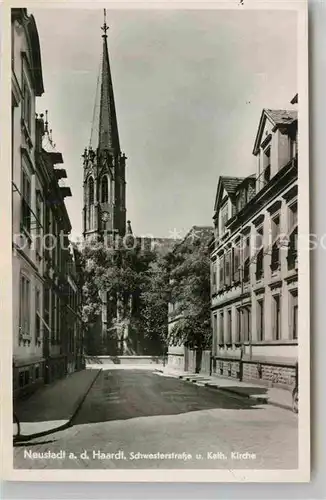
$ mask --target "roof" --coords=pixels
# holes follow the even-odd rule
[[[297,110],[271,109],[264,108],[262,111],[257,132],[254,145],[253,152],[254,156],[258,154],[260,146],[262,134],[265,126],[266,119],[269,119],[276,128],[280,127],[284,128],[288,127],[297,121],[298,113],[297,115]]]
[[[225,176],[220,176],[219,178],[214,207],[214,211],[216,212],[218,208],[218,205],[220,201],[220,198],[223,192],[223,188],[227,191],[228,195],[232,198],[235,194],[239,185],[246,179],[245,177]]]
[[[223,185],[223,186],[230,196],[231,196],[236,193],[237,188],[245,179],[245,177],[237,177],[225,176],[221,176],[220,178]]]
[[[99,131],[99,143],[98,145],[100,149],[108,149],[116,153],[120,153],[120,147],[118,129],[112,81],[107,42],[107,36],[106,33],[103,37],[103,50],[101,84],[100,102]]]
[[[295,95],[290,102],[292,103],[290,104],[298,104],[298,93],[295,94]]]
[[[265,109],[266,112],[275,124],[276,125],[289,125],[294,122],[297,118],[297,110],[277,110]]]
[[[246,184],[250,181],[252,181],[256,182],[256,174],[251,174],[246,177],[238,184],[236,189],[236,193],[243,188],[245,184]]]
[[[13,8],[11,11],[11,18],[12,22],[17,19],[21,22],[27,36],[31,61],[30,61],[32,81],[33,88],[36,96],[40,97],[44,92],[43,76],[42,72],[41,55],[39,36],[34,16],[32,15],[28,15],[27,8]]]
[[[44,150],[50,159],[50,160],[53,165],[62,164],[64,163],[62,153],[55,151],[48,151]]]

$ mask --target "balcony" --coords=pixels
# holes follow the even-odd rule
[[[60,191],[61,195],[63,198],[67,197],[71,197],[72,195],[70,187],[60,187]]]

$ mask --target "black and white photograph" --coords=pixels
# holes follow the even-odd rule
[[[6,143],[10,198],[11,264],[7,265],[11,323],[5,328],[3,357],[8,377],[2,384],[6,404],[7,473],[11,478],[29,480],[184,481],[309,481],[309,217],[307,39],[306,2],[231,2],[205,8],[126,6],[81,3],[33,4],[8,9],[8,81],[11,97],[11,122],[8,126]]]

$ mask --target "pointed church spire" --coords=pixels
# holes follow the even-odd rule
[[[100,105],[99,130],[99,142],[98,144],[99,150],[109,149],[114,153],[120,153],[120,146],[114,98],[108,50],[107,41],[107,35],[108,27],[106,21],[106,9],[104,9],[104,23],[101,29],[103,30],[103,52],[102,67],[101,82]]]

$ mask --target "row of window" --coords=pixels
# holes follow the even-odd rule
[[[36,382],[43,376],[42,369],[42,365],[41,364],[37,365],[31,366],[27,368],[23,368],[19,369],[18,374],[18,388],[22,388],[29,385],[31,383]]]
[[[28,81],[28,68],[25,53],[21,51],[20,55],[21,69],[22,80],[21,85],[22,97],[22,101],[21,116],[27,129],[29,133],[31,133],[32,123],[32,94],[31,87]],[[11,52],[12,56],[11,60],[12,64],[12,71],[16,72],[15,71],[15,61],[14,57],[15,53],[15,37],[16,35],[14,26],[12,26],[11,41]]]
[[[36,344],[41,341],[41,326],[43,322],[50,333],[49,338],[52,344],[60,343],[60,334],[63,324],[63,315],[64,313],[62,300],[58,294],[48,287],[44,287],[43,302],[43,315],[41,308],[41,288],[36,286],[34,290],[35,294],[34,309],[35,318],[34,323],[34,332],[31,331],[32,323],[32,289],[30,280],[26,275],[21,275],[20,280],[20,293],[19,298],[20,302],[19,309],[19,341],[30,340],[34,338]],[[69,294],[69,305],[75,310],[77,303],[77,298],[75,292]]]
[[[41,191],[37,188],[35,196],[35,211],[32,210],[32,179],[23,166],[21,177],[22,181],[21,202],[21,229],[30,237],[33,232],[33,237],[34,247],[36,251],[36,255],[37,263],[40,264],[44,255],[46,261],[51,260],[52,267],[56,268],[60,268],[64,265],[62,253],[62,250],[67,251],[68,245],[68,235],[63,235],[64,240],[63,242],[60,233],[60,225],[57,220],[56,215],[53,211],[51,206],[52,204],[51,200],[44,201]],[[44,246],[42,243],[44,236]]]
[[[35,331],[35,336],[32,335],[31,326],[31,282],[25,275],[21,275],[20,282],[20,293],[19,298],[20,302],[19,309],[19,341],[30,340],[33,336],[36,344],[41,341],[41,324],[42,320],[41,309],[41,289],[35,286],[35,321],[34,325]]]
[[[287,242],[281,241],[280,220],[280,214],[274,215],[271,219],[271,245],[264,245],[264,229],[263,224],[257,227],[253,246],[252,241],[253,236],[247,235],[238,240],[234,243],[233,247],[224,252],[212,266],[212,284],[213,292],[224,287],[241,281],[245,283],[250,282],[250,264],[255,264],[255,274],[257,282],[264,277],[264,262],[265,256],[270,256],[270,265],[272,273],[280,269],[281,263],[281,250],[286,243],[288,271],[295,268],[297,257],[297,239],[298,233],[297,204],[296,202],[289,207],[289,229],[287,237]],[[219,272],[217,281],[217,271],[216,266],[218,266]],[[254,254],[252,257],[251,246]]]
[[[260,298],[255,301],[256,313],[256,325],[252,325],[252,304],[237,306],[234,308],[226,308],[213,315],[213,334],[218,345],[244,343],[242,342],[273,340],[277,341],[282,339],[282,324],[281,320],[282,314],[282,295],[276,294],[272,296],[271,305],[271,336],[266,337],[265,324],[265,298]],[[283,337],[295,340],[298,338],[298,296],[297,291],[291,291],[288,298],[289,302],[289,335]],[[235,326],[232,324],[235,319]]]
[[[235,202],[233,202],[226,200],[220,208],[219,213],[219,218],[217,227],[220,239],[226,232],[226,225],[231,216],[235,215],[236,212],[240,212],[255,194],[258,191],[267,185],[271,179],[271,145],[270,142],[261,149],[261,165],[258,177],[252,180],[248,178],[245,184],[242,183],[235,195]],[[289,158],[295,158],[297,154],[297,143],[296,139],[289,138]],[[229,204],[233,206],[230,214],[229,208]]]

